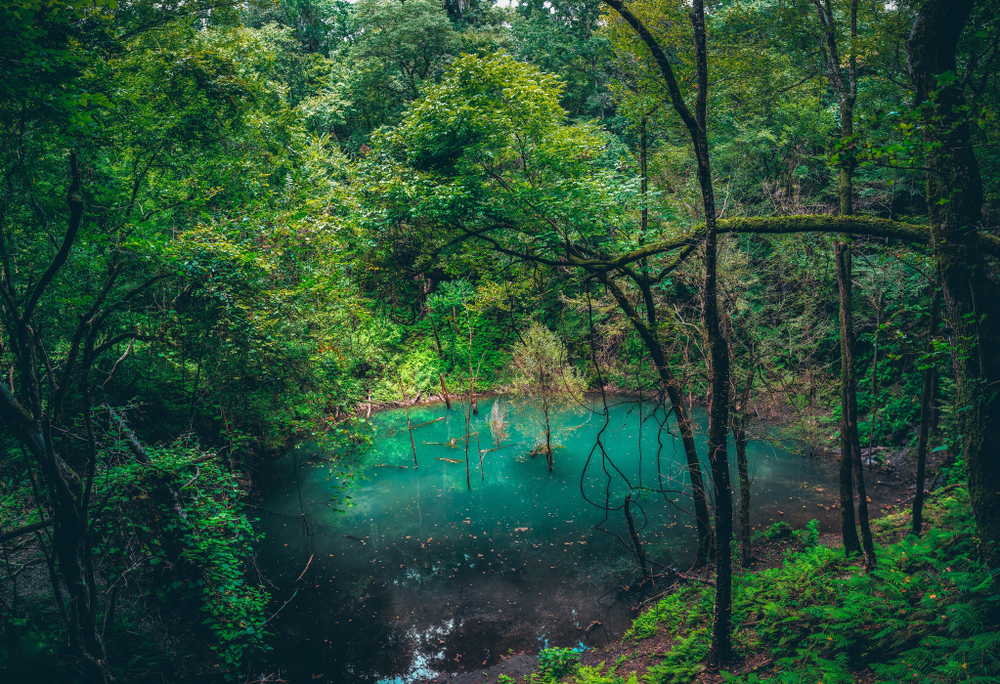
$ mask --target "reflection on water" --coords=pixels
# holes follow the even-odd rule
[[[555,418],[555,470],[548,473],[544,457],[529,456],[538,439],[531,409],[512,410],[510,439],[495,451],[487,420],[493,400],[483,400],[473,420],[469,452],[471,491],[466,484],[465,426],[460,406],[448,411],[440,403],[410,410],[413,425],[443,417],[413,430],[419,467],[415,468],[403,410],[386,411],[372,417],[379,429],[375,450],[365,458],[364,478],[356,483],[346,512],[336,496],[341,477],[315,450],[299,449],[271,464],[257,477],[256,526],[264,535],[257,564],[272,586],[276,611],[295,590],[299,591],[268,625],[276,631],[269,660],[296,681],[363,682],[407,682],[445,672],[467,671],[494,664],[510,652],[534,652],[546,646],[598,645],[621,635],[631,620],[629,608],[617,600],[617,589],[637,574],[632,556],[612,533],[627,536],[621,507],[628,488],[636,489],[648,558],[684,569],[691,559],[696,535],[683,492],[687,482],[680,442],[657,426],[663,415],[650,404],[616,400],[607,417],[578,407]],[[783,518],[797,527],[816,517],[824,530],[837,526],[835,467],[754,442],[748,452],[755,482],[752,494],[754,525],[761,526]],[[596,620],[603,624],[586,635],[584,630]],[[600,430],[602,448],[594,448]]]

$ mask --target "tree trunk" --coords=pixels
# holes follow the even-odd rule
[[[849,235],[841,234],[835,245],[835,260],[838,285],[841,358],[841,423],[840,436],[841,448],[839,478],[842,536],[845,550],[848,555],[860,552],[862,547],[857,534],[852,478],[855,460],[860,458],[855,445],[860,442],[857,436],[856,387],[853,352],[855,344],[852,305],[852,255]],[[844,81],[837,39],[836,21],[830,2],[814,1],[822,34],[820,47],[829,84],[838,101],[842,143],[846,148],[853,135],[853,110],[857,97],[856,55],[852,47],[857,34],[857,0],[853,0],[851,7],[850,28],[851,43],[848,70],[848,82]],[[853,174],[856,164],[851,154],[845,148],[842,152],[838,181],[839,212],[841,216],[853,215]]]
[[[866,568],[875,567],[875,561],[867,508],[867,498],[861,465],[860,442],[858,428],[856,386],[853,351],[855,344],[852,307],[851,254],[850,245],[841,241],[837,246],[837,269],[840,298],[842,384],[841,456],[840,475],[841,513],[845,550],[849,554],[863,550]],[[853,471],[857,496],[857,519],[861,529],[861,542],[859,545],[854,526],[854,507],[850,495],[850,476]]]
[[[94,470],[93,437],[88,404],[85,419],[91,429],[90,453],[84,464],[82,477],[60,456],[53,438],[53,423],[58,426],[66,389],[77,376],[86,387],[93,338],[97,333],[94,318],[117,277],[117,269],[113,268],[101,294],[95,298],[91,310],[79,318],[57,385],[43,401],[43,384],[37,372],[44,354],[40,333],[34,329],[33,314],[46,289],[53,281],[66,261],[78,235],[84,208],[81,183],[76,154],[70,156],[71,183],[67,195],[69,222],[60,247],[25,299],[17,295],[8,270],[0,280],[0,293],[4,301],[4,312],[13,322],[13,331],[8,331],[10,347],[21,368],[17,398],[0,378],[0,415],[39,468],[50,497],[53,538],[52,554],[56,561],[55,567],[69,595],[67,628],[70,644],[84,663],[95,681],[106,682],[109,674],[104,645],[97,631],[97,598],[89,539],[89,504]],[[88,349],[77,366],[85,335]]]
[[[467,488],[471,491],[471,481],[470,470],[469,453],[470,431],[470,421],[471,417],[470,413],[470,409],[465,406],[463,401],[463,415],[465,422],[465,460],[467,480]]]
[[[472,351],[473,333],[471,325],[471,317],[467,308],[466,311],[469,334],[468,364],[469,366],[469,396],[472,415],[478,415],[478,407],[476,399],[474,386],[475,378],[473,371],[472,358]]]
[[[705,27],[704,0],[692,0],[690,17],[694,33],[697,85],[694,113],[686,105],[669,59],[661,46],[642,22],[625,7],[621,0],[603,0],[628,23],[649,49],[664,78],[672,106],[684,123],[690,135],[697,163],[697,175],[702,196],[705,224],[705,277],[703,314],[710,357],[710,376],[711,402],[709,411],[708,452],[715,493],[715,536],[716,590],[712,642],[708,657],[708,665],[714,670],[730,658],[732,649],[731,617],[732,613],[732,572],[730,551],[732,535],[732,497],[726,441],[729,430],[729,349],[720,330],[719,304],[717,296],[717,220],[712,182],[707,129],[708,81],[707,37]]]
[[[405,406],[406,415],[409,435],[411,443],[412,455],[413,453],[414,468],[418,467],[417,459],[417,455],[415,447],[415,443],[412,430],[413,430],[410,418],[409,409],[409,403],[407,402]]]
[[[624,293],[612,279],[604,277],[602,281],[616,300],[640,336],[655,365],[658,375],[671,403],[671,410],[675,415],[683,446],[692,487],[692,499],[694,504],[698,543],[695,563],[692,569],[701,568],[708,563],[713,540],[705,486],[693,433],[693,427],[689,414],[685,409],[683,398],[677,382],[673,376],[663,347],[656,333],[656,309],[651,304],[651,299],[647,299],[647,323],[643,322],[635,308]]]
[[[854,454],[854,444],[859,441],[853,437],[857,435],[856,409],[852,411],[852,406],[856,407],[856,399],[853,354],[854,343],[851,295],[852,286],[851,273],[851,246],[842,235],[835,245],[835,254],[839,296],[839,312],[841,359],[841,426],[840,435],[841,453],[839,474],[840,478],[840,497],[842,532],[845,552],[849,555],[861,552],[861,544],[857,533],[852,478],[854,460],[861,457]]]
[[[648,578],[650,573],[647,565],[643,548],[637,531],[634,524],[634,520],[630,509],[631,503],[631,491],[626,497],[624,507],[624,511],[629,531],[631,541],[633,545],[637,560],[640,566],[644,578]]]
[[[746,426],[744,419],[741,415],[734,425],[733,432],[734,444],[737,456],[738,477],[740,492],[740,527],[741,553],[740,558],[742,567],[746,569],[750,567],[752,559],[752,550],[750,518],[750,482],[748,470]]]
[[[937,334],[937,328],[941,299],[941,290],[935,286],[930,312],[930,320],[928,330],[927,350],[928,358],[925,362],[927,366],[923,372],[923,381],[916,469],[916,488],[912,511],[912,533],[918,536],[922,533],[922,508],[924,499],[926,458],[932,418],[932,406],[935,400],[934,393],[937,370],[933,359],[934,339]]]
[[[547,406],[544,409],[546,437],[546,458],[549,471],[551,472],[554,467],[554,462],[551,443],[551,434],[549,410]]]
[[[429,311],[428,316],[431,323],[437,349],[439,359],[443,359],[443,353],[442,346],[439,335],[434,318],[433,313]]]
[[[965,98],[956,80],[939,77],[957,72],[956,55],[958,42],[975,2],[971,0],[926,0],[917,16],[907,44],[907,55],[915,90],[915,103],[925,114],[924,139],[927,144],[927,203],[934,256],[952,335],[957,412],[970,497],[983,553],[989,569],[1000,568],[1000,457],[1000,353],[1000,284],[984,258],[983,240],[978,233],[983,200],[982,181],[972,145]]]
[[[439,373],[440,385],[441,385],[442,395],[446,403],[446,407],[449,411],[451,409],[451,405],[444,378],[442,373]]]
[[[858,521],[860,529],[865,570],[870,570],[876,567],[876,560],[872,532],[870,526],[868,507],[868,500],[862,464],[859,439],[856,429],[852,436],[852,446],[855,481],[855,486],[857,493],[857,503]],[[852,419],[856,427],[857,424],[857,408],[855,403],[852,407]]]
[[[868,444],[869,454],[869,459],[873,459],[874,437],[874,432],[877,420],[878,402],[880,387],[878,380],[878,374],[880,343],[881,339],[881,328],[883,308],[883,293],[879,292],[876,308],[876,326],[874,342],[874,346],[871,388],[872,396],[872,403]]]
[[[640,190],[642,200],[641,219],[641,231],[642,239],[644,239],[648,226],[648,208],[647,204],[648,186],[647,157],[647,119],[644,114],[641,121],[640,136],[640,181],[641,185]]]

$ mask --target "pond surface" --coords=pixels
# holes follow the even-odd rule
[[[639,578],[633,555],[614,535],[628,536],[622,505],[630,486],[638,499],[637,520],[649,559],[686,570],[692,560],[696,537],[688,497],[682,493],[688,482],[680,440],[658,428],[664,414],[651,403],[608,397],[607,418],[600,396],[553,416],[554,470],[549,473],[544,456],[532,457],[529,452],[543,439],[537,408],[496,399],[481,400],[471,423],[469,489],[466,476],[465,424],[461,404],[413,407],[410,415],[413,429],[419,467],[415,467],[403,409],[385,411],[371,416],[378,429],[375,446],[356,470],[362,474],[347,491],[351,505],[345,508],[342,471],[330,465],[321,449],[305,446],[267,465],[257,476],[252,512],[262,533],[258,564],[274,597],[270,662],[292,681],[347,682],[411,682],[445,672],[463,672],[494,664],[509,653],[535,652],[547,646],[596,646],[620,637],[634,616],[628,603],[619,600],[620,588]],[[816,517],[822,531],[838,529],[836,463],[816,461],[757,441],[749,444],[753,521],[757,529],[785,519],[796,528]],[[509,408],[509,437],[497,449],[487,421],[496,400]],[[876,506],[890,499],[891,491],[871,494]],[[698,449],[705,452],[704,429]]]

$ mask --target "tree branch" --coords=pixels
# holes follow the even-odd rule
[[[83,200],[80,194],[81,182],[75,153],[72,153],[70,159],[72,181],[67,194],[67,201],[70,211],[69,225],[61,246],[59,250],[33,290],[21,318],[26,322],[30,320],[34,309],[45,290],[67,259],[71,248],[74,242],[80,225],[83,212]]]
[[[53,522],[51,519],[35,523],[0,534],[0,543],[2,543],[21,536],[52,526]]]

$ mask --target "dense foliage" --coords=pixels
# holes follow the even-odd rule
[[[938,22],[939,0],[678,2],[567,0],[494,5],[483,0],[280,0],[266,3],[9,0],[0,7],[0,531],[5,576],[0,592],[0,657],[19,678],[108,681],[236,679],[257,667],[278,602],[253,564],[255,533],[244,505],[254,465],[303,439],[325,436],[336,458],[361,450],[372,440],[364,421],[372,408],[442,394],[507,391],[539,400],[550,468],[549,413],[587,387],[669,397],[694,475],[699,463],[687,415],[714,396],[713,439],[732,431],[737,453],[771,420],[818,449],[844,447],[848,498],[852,463],[906,450],[946,474],[927,486],[967,483],[968,497],[944,500],[941,528],[878,549],[864,575],[806,531],[807,549],[766,574],[737,578],[732,599],[737,653],[772,652],[783,681],[850,681],[848,671],[867,661],[884,681],[985,681],[997,675],[995,595],[989,580],[1000,557],[1000,498],[993,489],[998,393],[997,198],[1000,15],[996,1],[968,2]],[[689,682],[709,654],[712,591],[690,586],[665,599],[633,627],[637,639],[667,627],[675,643],[652,679]],[[706,500],[730,501],[725,484],[717,498],[699,486],[699,563],[707,563],[711,535]],[[542,660],[549,679],[574,670],[572,653],[552,650]],[[615,681],[613,671],[583,667],[579,681]]]

